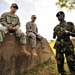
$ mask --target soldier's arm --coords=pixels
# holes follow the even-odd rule
[[[72,32],[69,32],[70,35],[74,37],[75,37],[75,29],[73,29]]]
[[[67,29],[69,27],[70,28],[68,32],[68,29],[64,31],[71,36],[75,37],[75,28],[74,23],[70,22],[67,22],[68,26]]]
[[[75,33],[70,32],[70,35],[74,37],[75,37]]]
[[[0,20],[1,25],[8,27],[8,25],[6,19],[6,14],[5,13],[1,15]]]
[[[30,22],[27,22],[26,25],[26,32],[33,32],[32,28],[31,30]]]
[[[75,37],[75,32],[73,32],[65,30],[65,33],[71,36]]]
[[[71,36],[75,37],[75,30],[71,31],[69,31],[65,30],[65,33]]]
[[[38,33],[38,29],[36,24],[35,26],[36,30],[34,33],[36,35],[40,35]]]
[[[30,23],[28,21],[26,24],[26,32],[30,31],[30,25],[29,27]]]
[[[53,37],[55,40],[56,36],[55,31],[53,34]]]
[[[2,21],[1,16],[0,18],[0,24]]]
[[[57,35],[55,28],[53,30],[53,37],[55,40],[56,37],[56,33]]]
[[[16,28],[14,29],[19,29],[20,27],[20,21],[18,17],[18,21],[17,23],[14,27]]]
[[[36,31],[38,34],[38,28],[36,26]]]

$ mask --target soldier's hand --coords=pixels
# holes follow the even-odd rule
[[[66,35],[67,34],[70,34],[70,31],[65,30]]]
[[[33,33],[36,35],[38,35],[38,33],[36,32]]]
[[[13,30],[16,30],[15,26],[14,28],[13,26]]]
[[[12,26],[8,26],[8,29],[11,30],[14,28]]]
[[[54,30],[53,37],[55,40],[56,36],[57,32],[55,31]]]
[[[61,32],[65,32],[65,29],[63,28],[61,28]]]
[[[55,37],[57,36],[53,35],[53,39],[57,38]]]

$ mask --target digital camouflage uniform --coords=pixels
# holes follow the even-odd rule
[[[9,33],[9,31],[7,27],[8,26],[12,26],[16,28],[16,31],[15,29],[14,33],[16,36],[17,37],[20,39],[20,43],[22,44],[26,44],[25,35],[19,28],[20,28],[20,24],[19,17],[16,15],[11,15],[10,12],[5,12],[7,13],[2,14],[0,18],[1,22],[0,22],[2,26],[0,28],[0,43],[4,42],[3,41],[4,36],[5,38],[5,34]]]
[[[45,46],[44,42],[44,38],[42,36],[38,34],[39,35],[35,35],[35,32],[38,32],[38,28],[37,28],[36,24],[30,21],[26,23],[26,32],[27,34],[30,38],[30,43],[32,48],[35,48],[36,46],[36,39],[38,39],[41,43],[41,47],[44,48]]]
[[[72,22],[65,22],[64,20],[64,22],[57,25],[54,29],[54,36],[53,37],[55,38],[57,36],[56,42],[54,46],[54,47],[56,50],[56,55],[57,65],[59,73],[62,73],[60,74],[65,75],[66,71],[65,73],[64,66],[64,53],[65,55],[69,69],[71,73],[71,75],[75,75],[75,60],[74,56],[75,58],[74,51],[74,47],[70,39],[70,34],[69,33],[67,34],[63,31],[66,30],[72,32],[74,31],[74,26]],[[75,36],[75,35],[74,34],[74,36]]]

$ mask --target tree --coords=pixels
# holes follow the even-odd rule
[[[56,2],[56,4],[59,8],[63,8],[64,7],[69,10],[71,10],[75,9],[75,0],[58,0],[58,2]]]

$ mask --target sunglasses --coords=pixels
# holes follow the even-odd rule
[[[14,6],[12,7],[18,9],[18,7],[16,6]]]

